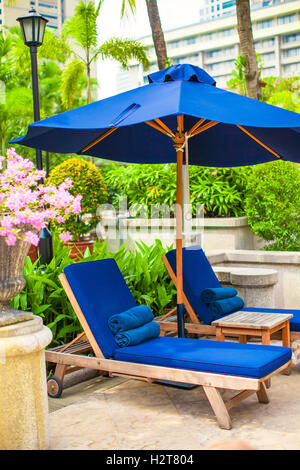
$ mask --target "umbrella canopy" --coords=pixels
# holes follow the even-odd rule
[[[285,110],[217,88],[214,80],[203,69],[188,64],[173,66],[159,72],[149,75],[149,84],[139,88],[69,111],[30,125],[26,136],[12,142],[30,147],[57,153],[73,153],[132,163],[168,163],[177,162],[176,248],[177,276],[178,332],[179,336],[184,336],[183,311],[182,260],[182,185],[183,179],[182,168],[185,148],[189,141],[189,163],[204,166],[224,167],[250,165],[281,159],[300,163],[300,114]]]
[[[27,135],[12,142],[51,152],[82,154],[125,162],[138,163],[167,163],[176,162],[172,139],[168,139],[163,133],[157,132],[157,126],[165,129],[165,133],[172,136],[177,130],[177,116],[184,115],[184,130],[193,136],[189,141],[189,162],[196,165],[221,167],[249,165],[265,162],[280,158],[300,163],[299,143],[300,115],[295,113],[217,88],[213,79],[202,69],[189,65],[177,65],[150,75],[148,85],[69,111],[35,123],[29,126]],[[194,125],[199,126],[191,132]]]

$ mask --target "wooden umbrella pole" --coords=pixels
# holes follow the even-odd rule
[[[176,244],[177,280],[177,303],[181,304],[183,300],[182,278],[182,219],[183,221],[182,212],[182,198],[183,168],[183,151],[177,151],[177,186],[176,223]]]
[[[183,186],[183,158],[185,138],[183,131],[183,117],[178,116],[178,131],[173,139],[175,148],[177,153],[177,182],[176,205],[176,274],[177,280],[176,284],[177,292],[177,311],[178,333],[178,337],[184,337],[184,315],[183,292],[183,273],[182,250],[182,223],[183,219],[182,210],[182,198],[183,194],[182,190]]]

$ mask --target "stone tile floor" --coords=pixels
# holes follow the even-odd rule
[[[78,384],[65,389],[60,399],[49,399],[51,449],[58,450],[195,450],[204,448],[226,440],[239,440],[258,450],[300,450],[300,364],[292,369],[291,376],[280,374],[273,378],[271,387],[268,391],[271,402],[267,405],[258,403],[255,394],[230,411],[233,427],[231,431],[219,429],[213,413],[201,387],[190,390],[179,389],[116,377],[108,378],[97,376]],[[226,395],[231,392],[225,391]]]

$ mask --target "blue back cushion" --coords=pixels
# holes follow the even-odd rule
[[[214,319],[207,306],[200,298],[202,291],[207,288],[216,288],[221,286],[209,262],[206,257],[204,252],[200,246],[189,247],[183,248],[183,288],[186,296],[193,309],[201,321],[205,324],[210,324]],[[166,256],[175,274],[176,274],[176,250],[172,250],[166,254]]]
[[[114,259],[105,259],[97,261],[78,263],[68,266],[63,270],[79,305],[94,336],[102,352],[106,358],[112,357],[115,351],[118,347],[116,343],[113,335],[108,326],[108,320],[110,316],[120,313],[137,305]]]

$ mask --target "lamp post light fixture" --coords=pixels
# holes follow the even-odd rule
[[[33,95],[34,117],[35,122],[40,120],[39,88],[38,79],[37,54],[37,48],[43,44],[46,25],[48,20],[36,12],[35,8],[31,8],[28,14],[16,19],[20,24],[24,42],[30,49],[31,60],[32,82]],[[40,171],[43,169],[42,156],[42,152],[37,149],[36,152],[36,159],[37,167]]]
[[[43,43],[46,26],[48,20],[42,16],[33,8],[31,8],[27,15],[17,18],[17,20],[20,24],[24,42],[30,49],[32,78],[33,101],[34,115],[34,121],[40,121],[40,111],[39,90],[38,75],[37,50]],[[40,257],[40,264],[48,264],[53,257],[52,237],[48,228],[44,228],[40,235],[39,249]],[[36,151],[36,163],[37,169],[43,170],[42,151],[38,149]]]

